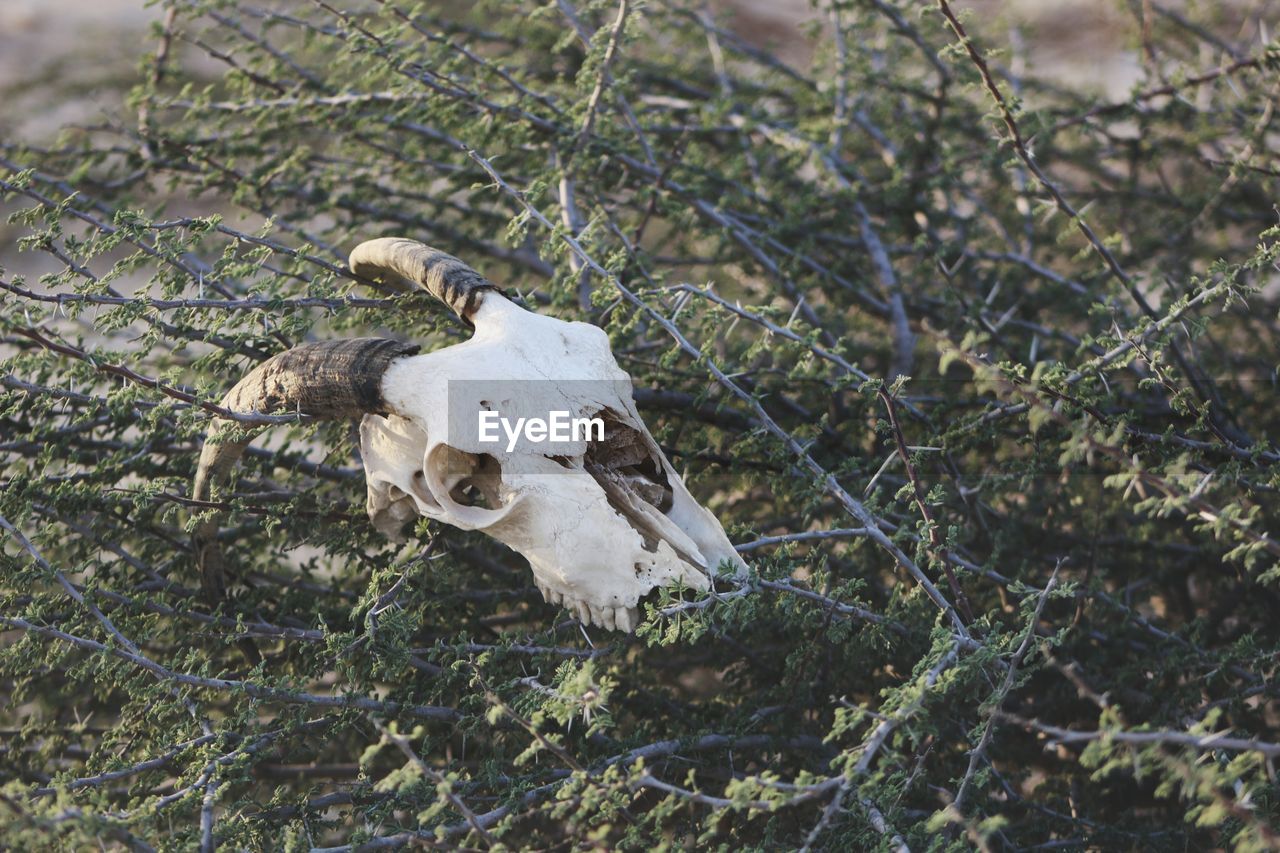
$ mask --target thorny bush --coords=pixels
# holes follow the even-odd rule
[[[1132,4],[1144,82],[1117,104],[1024,73],[1019,43],[950,5],[841,0],[817,10],[811,60],[787,62],[739,37],[696,2],[442,4],[167,0],[130,102],[67,130],[54,147],[2,143],[5,261],[33,274],[0,273],[0,594],[2,733],[0,844],[6,848],[380,849],[410,844],[541,847],[1262,849],[1276,845],[1280,579],[1277,354],[1276,100],[1280,51],[1211,3],[1197,20],[1154,3]],[[238,571],[231,601],[211,610],[197,593],[188,532],[203,511],[188,498],[197,452],[223,392],[256,362],[299,342],[378,332],[445,347],[466,332],[420,297],[381,295],[347,273],[343,258],[363,238],[411,236],[458,255],[544,312],[605,327],[660,442],[751,563],[751,578],[702,597],[667,590],[651,599],[637,637],[588,630],[541,601],[520,558],[477,536],[424,523],[403,549],[371,531],[350,425],[289,422],[258,442],[225,499]]]

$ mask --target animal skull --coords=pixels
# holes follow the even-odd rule
[[[642,422],[632,399],[630,379],[613,358],[606,334],[596,326],[536,315],[516,305],[461,261],[413,241],[383,238],[359,245],[349,263],[358,275],[420,285],[440,298],[476,329],[471,340],[432,353],[416,354],[416,347],[374,339],[304,345],[277,356],[255,369],[229,393],[223,405],[235,411],[300,410],[317,416],[358,417],[371,521],[380,532],[399,540],[407,523],[419,516],[486,533],[526,557],[545,600],[572,609],[582,622],[629,632],[636,628],[639,599],[656,587],[677,583],[705,590],[723,563],[736,572],[745,568],[714,516],[695,501]],[[564,412],[572,419],[597,419],[600,430],[540,444],[530,430],[521,442],[511,434],[491,442],[479,428],[483,412],[494,412],[510,424]],[[248,443],[206,442],[193,493],[207,500],[213,479],[225,475]],[[222,556],[216,544],[217,519],[199,526],[194,541],[207,589],[217,596],[224,590]]]

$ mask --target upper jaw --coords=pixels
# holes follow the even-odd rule
[[[535,584],[547,603],[564,607],[574,614],[584,624],[627,633],[633,632],[640,622],[639,606],[613,606],[592,604],[584,599],[575,598],[571,592],[567,593],[548,583],[544,583],[535,576]]]

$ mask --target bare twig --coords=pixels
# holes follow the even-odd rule
[[[947,555],[947,549],[937,522],[933,517],[924,488],[914,467],[902,429],[897,417],[894,399],[888,391],[882,387],[877,392],[886,409],[898,453],[913,489],[915,501],[926,526],[930,545],[935,558],[941,566],[958,608],[968,622],[972,622],[974,617],[967,599],[956,578]]]
[[[953,805],[957,812],[963,815],[974,777],[992,740],[995,726],[996,714],[1011,690],[1019,668],[1037,633],[1037,627],[1045,604],[1056,583],[1057,573],[1060,566],[1055,566],[1049,580],[1037,598],[1036,604],[1021,642],[1011,660],[1003,682],[991,701],[992,714],[977,745],[971,752],[967,768]]]

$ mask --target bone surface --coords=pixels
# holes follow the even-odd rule
[[[439,351],[396,361],[382,377],[383,394],[396,415],[364,417],[360,439],[366,468],[369,512],[376,526],[394,537],[407,519],[421,515],[488,534],[527,558],[546,601],[573,610],[584,622],[629,631],[637,622],[639,599],[656,587],[678,583],[705,590],[723,560],[736,571],[743,566],[715,517],[695,501],[656,444],[636,411],[627,374],[615,363],[605,332],[594,326],[532,314],[504,299],[486,299],[474,316],[476,334],[471,340]],[[482,444],[471,431],[449,427],[495,404],[510,417],[555,410],[586,416],[603,414],[617,453],[599,452],[588,441],[561,443],[553,458],[533,444],[509,451],[501,444]],[[485,487],[497,497],[486,507],[466,505],[454,499],[459,487],[482,469],[481,459],[493,460],[497,480]],[[510,389],[504,400],[489,400],[495,387]]]
[[[411,240],[381,240],[361,245],[352,254],[352,267],[364,276],[416,283],[444,300],[476,329],[471,340],[430,353],[397,357],[386,365],[379,378],[379,409],[364,412],[360,430],[369,515],[376,529],[401,542],[406,525],[420,516],[485,534],[523,555],[545,600],[568,609],[585,623],[630,632],[639,624],[641,598],[656,588],[677,584],[696,590],[707,590],[717,573],[746,570],[715,516],[695,500],[650,434],[635,408],[629,376],[616,364],[605,331],[586,323],[564,321],[523,310],[459,260]],[[597,423],[601,429],[553,442],[486,440],[477,427],[484,412],[522,423],[554,413]]]

